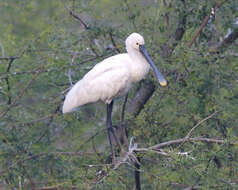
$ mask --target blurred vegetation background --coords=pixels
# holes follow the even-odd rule
[[[152,74],[145,80],[134,86],[129,95],[124,121],[128,131],[129,141],[132,137],[139,148],[147,148],[145,151],[135,153],[140,160],[140,177],[141,189],[182,189],[186,190],[201,189],[238,189],[238,137],[238,18],[238,0],[177,0],[123,0],[119,1],[101,0],[20,0],[0,0],[0,189],[115,189],[135,189],[133,162],[129,160],[125,163],[121,163],[117,169],[110,166],[110,150],[105,129],[105,105],[100,103],[84,106],[77,112],[63,115],[61,109],[64,96],[70,86],[79,80],[94,65],[107,57],[125,51],[124,41],[131,32],[138,32],[144,36],[147,48],[151,56],[169,83],[164,89],[158,86]],[[113,115],[113,124],[119,127],[121,120],[121,109],[124,99],[116,100]],[[172,140],[176,141],[153,151],[148,148]]]

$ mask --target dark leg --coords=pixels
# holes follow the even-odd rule
[[[111,131],[113,131],[112,126],[112,122],[111,117],[112,113],[113,101],[109,104],[107,104],[107,118],[106,122],[107,128],[107,132],[109,141],[112,154],[112,163],[114,163],[115,159],[114,147],[113,146],[111,134]]]
[[[140,167],[139,163],[135,162],[134,163],[135,169],[134,173],[135,181],[135,185],[136,189],[135,187],[136,190],[141,190],[140,177]],[[137,156],[137,159],[140,163],[140,157]]]
[[[112,140],[112,138],[111,134],[112,134],[114,139],[122,151],[123,151],[123,148],[119,140],[119,139],[115,133],[113,128],[112,126],[112,122],[111,118],[112,114],[113,100],[111,103],[107,105],[107,129],[109,141],[112,153],[112,158],[113,162],[115,161],[115,157],[114,148]]]
[[[126,106],[127,101],[128,97],[128,92],[125,97],[124,102],[122,107],[121,120],[120,125],[120,129],[122,134],[123,144],[126,144],[127,148],[128,146],[128,134],[126,130],[124,119]]]

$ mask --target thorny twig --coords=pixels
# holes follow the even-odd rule
[[[104,174],[95,184],[96,185],[102,183],[111,173],[113,171],[117,169],[118,169],[121,164],[127,164],[131,165],[130,162],[135,162],[139,164],[140,164],[135,155],[135,152],[154,152],[161,155],[166,156],[170,156],[174,154],[180,155],[182,156],[186,156],[191,159],[196,159],[188,154],[192,153],[190,152],[192,151],[184,152],[175,152],[171,151],[165,152],[160,148],[169,146],[183,143],[184,141],[195,142],[203,142],[212,143],[223,144],[227,142],[224,140],[209,138],[198,137],[194,138],[190,138],[186,140],[186,137],[183,138],[174,140],[173,140],[157,144],[153,146],[145,148],[138,148],[138,145],[134,143],[133,142],[133,138],[130,139],[129,148],[128,147],[128,152],[125,153],[124,156],[119,159],[114,166],[109,172]],[[229,143],[233,145],[238,145],[237,141],[232,143]]]
[[[4,174],[10,170],[11,169],[18,165],[18,164],[23,163],[29,160],[36,159],[36,158],[45,156],[54,155],[58,156],[60,155],[64,155],[72,157],[73,156],[80,156],[91,155],[95,153],[89,152],[42,152],[42,153],[31,155],[23,159],[19,159],[15,162],[10,165],[6,168],[0,171],[0,176]]]
[[[31,80],[27,83],[26,87],[21,90],[19,94],[15,99],[9,106],[10,107],[5,108],[7,109],[1,113],[0,114],[0,118],[4,117],[12,107],[16,106],[17,102],[19,101],[26,91],[36,78],[40,72],[40,69],[38,69],[33,76]]]

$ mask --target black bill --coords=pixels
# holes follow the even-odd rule
[[[140,45],[139,48],[140,51],[148,62],[152,68],[155,73],[157,81],[158,81],[161,86],[166,86],[167,84],[167,82],[163,76],[157,68],[151,59],[144,45]]]

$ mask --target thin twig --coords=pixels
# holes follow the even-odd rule
[[[0,118],[4,117],[12,107],[14,107],[24,94],[26,91],[36,78],[40,72],[40,69],[38,69],[33,76],[31,80],[27,83],[26,87],[21,90],[19,94],[15,99],[12,104],[10,104],[8,108],[0,114]]]
[[[4,57],[5,57],[5,52],[4,47],[0,41],[1,52],[1,56]]]
[[[109,32],[109,33],[111,41],[117,53],[121,53],[115,42],[114,38],[113,37],[112,31]]]
[[[22,57],[20,56],[11,56],[9,57],[5,56],[7,57],[2,56],[1,58],[0,56],[0,60],[7,60],[18,59]]]
[[[6,168],[0,171],[0,176],[4,174],[17,165],[21,163],[23,163],[29,160],[30,160],[40,157],[44,156],[55,155],[59,156],[59,155],[76,156],[80,156],[91,155],[95,153],[89,152],[43,152],[41,153],[29,156],[24,159],[20,159],[15,162]]]
[[[8,98],[7,103],[9,106],[11,103],[11,98],[12,100],[11,93],[11,88],[9,80],[9,76],[8,75],[5,79],[7,86],[7,94]],[[15,59],[10,59],[9,64],[8,62],[8,66],[6,72],[6,73],[10,73],[10,71],[12,64]]]
[[[186,139],[188,139],[191,135],[192,132],[201,124],[207,120],[211,118],[219,112],[217,111],[216,111],[207,117],[198,122],[188,133],[185,138]]]
[[[55,186],[51,186],[38,188],[35,190],[55,190],[62,189],[65,187],[62,185],[59,185]],[[79,187],[77,186],[69,186],[71,187],[67,187],[67,189],[70,188],[72,190],[79,189]]]
[[[210,138],[197,137],[195,138],[182,138],[178,139],[165,142],[149,147],[148,149],[157,150],[163,147],[166,147],[167,146],[179,144],[185,142],[194,142],[198,141],[212,143],[224,144],[227,141],[223,140]],[[238,145],[238,142],[231,142],[230,144],[234,145]]]
[[[190,138],[192,132],[199,126],[204,122],[211,118],[216,114],[219,112],[217,111],[215,111],[215,112],[203,119],[196,124],[188,133],[184,138],[184,142],[182,143],[181,144],[178,148],[180,148],[180,147],[184,145],[182,144],[184,144],[186,140]]]
[[[65,7],[69,12],[70,15],[78,21],[80,22],[80,24],[85,28],[83,29],[87,29],[86,30],[90,28],[79,16],[80,15],[78,15],[72,10],[66,6]]]
[[[98,184],[103,182],[112,172],[113,171],[120,167],[121,164],[128,164],[131,162],[140,164],[135,155],[136,152],[154,152],[164,156],[170,156],[170,154],[175,154],[183,156],[189,156],[187,155],[191,152],[165,152],[160,149],[163,147],[179,144],[183,143],[185,141],[194,142],[198,142],[196,141],[211,143],[224,144],[227,142],[224,140],[209,138],[197,137],[195,138],[188,138],[190,139],[183,138],[169,141],[162,143],[146,148],[139,148],[138,149],[137,144],[133,144],[133,138],[131,139],[129,144],[129,148],[128,152],[125,153],[124,156],[119,159],[114,166],[114,167],[109,170],[109,172],[103,174],[103,176],[94,184]],[[232,142],[229,144],[234,145],[238,145],[238,142]],[[189,158],[194,159],[194,158],[190,156]],[[94,188],[93,186],[92,190]]]
[[[45,153],[41,153],[39,154],[30,156],[24,159],[20,159],[15,162],[6,168],[0,171],[0,176],[7,172],[9,170],[14,167],[20,163],[22,163],[28,160],[34,159],[34,158],[47,154]]]
[[[35,182],[34,181],[27,170],[25,165],[23,164],[25,163],[20,163],[20,164],[23,168],[24,172],[29,180],[30,182],[31,190],[35,190]]]
[[[128,152],[125,153],[123,157],[122,157],[115,163],[114,167],[109,170],[110,171],[106,173],[94,184],[96,185],[101,183],[115,170],[122,164],[128,163],[127,160],[132,161],[133,163],[137,162],[136,163],[140,164],[135,155],[134,156],[135,152],[136,148],[137,150],[137,144],[133,144],[133,138],[131,138],[129,145]],[[91,189],[95,189],[93,188],[95,187],[91,188]]]

